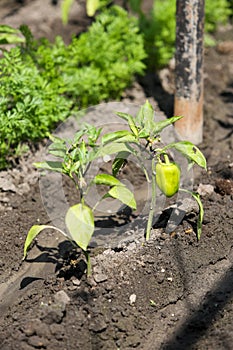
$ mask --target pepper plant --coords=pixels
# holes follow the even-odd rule
[[[161,146],[161,140],[160,135],[163,129],[179,120],[183,116],[177,116],[164,120],[155,122],[154,117],[154,110],[150,103],[147,101],[140,109],[136,118],[126,113],[118,112],[117,115],[126,121],[130,130],[117,131],[103,136],[102,141],[105,146],[114,149],[113,145],[118,146],[119,152],[116,156],[112,168],[114,176],[116,176],[129,155],[133,154],[141,165],[147,180],[151,185],[152,191],[152,195],[146,231],[146,241],[150,236],[154,214],[156,210],[156,187],[158,187],[166,197],[171,197],[176,194],[179,190],[189,193],[196,200],[199,207],[199,215],[197,225],[197,239],[199,240],[201,236],[203,216],[204,212],[202,203],[199,194],[188,190],[180,188],[180,166],[174,162],[170,161],[169,149],[174,149],[181,153],[188,161],[190,169],[195,163],[206,170],[206,159],[200,150],[192,143],[188,141],[180,141]],[[150,174],[144,165],[145,161],[144,156],[146,150],[151,161]]]
[[[129,156],[133,155],[141,165],[147,180],[151,184],[152,196],[146,230],[146,241],[150,238],[154,214],[156,210],[156,187],[160,189],[165,196],[171,197],[181,190],[190,193],[198,203],[200,209],[197,228],[197,239],[200,240],[203,217],[203,207],[199,195],[193,192],[180,188],[180,166],[170,159],[169,149],[175,149],[187,158],[190,166],[195,163],[206,170],[206,161],[204,156],[195,145],[187,141],[174,142],[166,145],[162,145],[160,135],[163,129],[179,120],[182,116],[175,116],[169,119],[155,122],[154,117],[154,109],[147,100],[135,118],[129,114],[117,112],[118,116],[126,121],[126,129],[104,134],[101,137],[101,130],[91,125],[86,124],[77,132],[72,140],[65,140],[57,137],[51,136],[52,143],[49,147],[49,152],[60,159],[36,163],[36,167],[65,174],[72,180],[80,196],[80,202],[69,208],[66,214],[65,223],[70,235],[58,229],[63,234],[83,250],[87,260],[87,275],[91,274],[90,258],[88,250],[88,245],[94,232],[94,212],[102,199],[110,197],[117,199],[127,206],[136,209],[136,202],[133,194],[117,177],[120,171],[125,164]],[[87,182],[86,176],[92,162],[96,159],[108,155],[115,155],[112,165],[112,174],[97,174]],[[92,209],[86,204],[85,199],[93,184],[107,186],[106,192]],[[24,258],[26,257],[29,247],[35,237],[43,230],[47,228],[57,229],[56,227],[44,225],[35,225],[29,230],[24,247]],[[152,163],[149,171],[145,165],[147,160]]]
[[[106,192],[101,199],[110,197],[117,199],[133,209],[136,209],[136,202],[133,193],[119,180],[116,177],[109,174],[97,174],[88,184],[85,177],[92,161],[101,156],[109,154],[108,147],[106,149],[97,143],[101,132],[101,128],[98,129],[91,125],[85,124],[75,135],[73,140],[67,140],[54,136],[50,136],[52,142],[49,148],[49,153],[58,158],[60,160],[54,160],[35,163],[35,167],[63,174],[67,176],[71,179],[79,193],[80,202],[70,207],[66,213],[65,222],[70,235],[58,228],[50,225],[36,225],[32,226],[28,233],[24,247],[24,258],[26,258],[29,247],[36,236],[44,229],[54,229],[60,232],[65,236],[73,243],[81,248],[85,255],[87,262],[87,275],[91,275],[91,269],[90,258],[88,250],[88,245],[94,232],[94,211],[102,200],[98,200],[94,207],[90,208],[85,201],[87,195],[93,185],[103,185],[107,187]]]

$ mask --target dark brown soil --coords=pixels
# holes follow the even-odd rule
[[[125,244],[114,249],[92,248],[93,277],[87,280],[85,272],[86,266],[84,257],[58,234],[50,231],[42,233],[29,253],[28,260],[22,263],[23,247],[28,229],[35,223],[50,224],[50,218],[42,201],[37,171],[32,168],[32,162],[43,157],[44,144],[23,158],[16,168],[0,174],[0,303],[0,341],[2,350],[64,349],[75,350],[119,350],[138,349],[143,350],[172,349],[225,350],[232,349],[233,337],[232,323],[233,319],[233,164],[233,74],[232,27],[218,31],[217,38],[220,43],[217,47],[205,49],[205,70],[204,139],[200,147],[208,161],[208,172],[195,169],[194,188],[201,191],[205,214],[201,240],[197,242],[195,233],[197,214],[194,210],[189,210],[179,226],[169,234],[164,231],[165,223],[169,217],[169,209],[164,212],[155,226],[150,241],[144,242],[142,228],[137,228],[140,238],[131,231],[120,233],[129,237]],[[49,5],[48,0],[20,1],[2,1],[0,8],[2,22],[18,26],[23,21],[29,23],[35,35],[46,35],[51,39],[58,34],[68,37],[73,30],[77,31],[77,22],[83,29],[83,3],[80,11],[72,13],[71,27],[66,28],[64,33],[59,18],[60,13],[56,6]],[[172,81],[159,80],[157,76],[151,74],[142,79],[124,94],[123,103],[143,104],[147,96],[156,108],[170,114],[172,109]],[[129,168],[129,175],[142,192],[143,184],[141,173]],[[168,69],[166,77],[173,76]],[[109,227],[109,238],[113,228]],[[163,90],[168,84],[171,89]],[[164,101],[169,101],[166,107]]]

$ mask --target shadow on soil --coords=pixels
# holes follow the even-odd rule
[[[163,346],[162,350],[176,350],[174,349],[184,350],[191,349],[206,332],[211,325],[215,322],[217,318],[221,317],[220,313],[231,299],[233,295],[233,266],[231,266],[217,284],[207,295],[205,299],[195,311],[194,311],[192,316],[188,319],[183,324],[173,337]],[[232,349],[232,344],[229,344],[225,339],[225,350]]]

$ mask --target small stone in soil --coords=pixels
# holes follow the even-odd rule
[[[129,298],[130,302],[131,305],[135,303],[136,301],[136,294],[131,294]]]
[[[36,348],[46,348],[47,344],[48,346],[48,341],[44,338],[42,338],[38,336],[35,335],[35,336],[30,337],[28,340],[28,344]]]
[[[100,267],[99,266],[95,266],[97,267],[94,267],[94,276],[93,276],[96,283],[98,283],[103,282],[107,280],[107,275],[103,273]]]
[[[73,279],[75,280],[72,280],[73,285],[75,286],[79,286],[81,283],[82,282],[78,279]]]
[[[103,282],[107,280],[107,276],[104,274],[102,273],[98,273],[100,274],[95,274],[94,277],[95,282],[98,283]]]

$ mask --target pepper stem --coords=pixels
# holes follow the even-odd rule
[[[164,153],[164,156],[165,164],[170,164],[170,160],[167,153]]]
[[[91,262],[90,257],[90,253],[87,251],[83,251],[86,259],[87,267],[87,277],[90,277],[92,275]]]
[[[153,218],[155,210],[156,200],[156,178],[155,163],[153,158],[152,160],[152,195],[150,209],[147,223],[146,234],[146,240],[147,242],[150,238],[151,231],[153,222]]]

